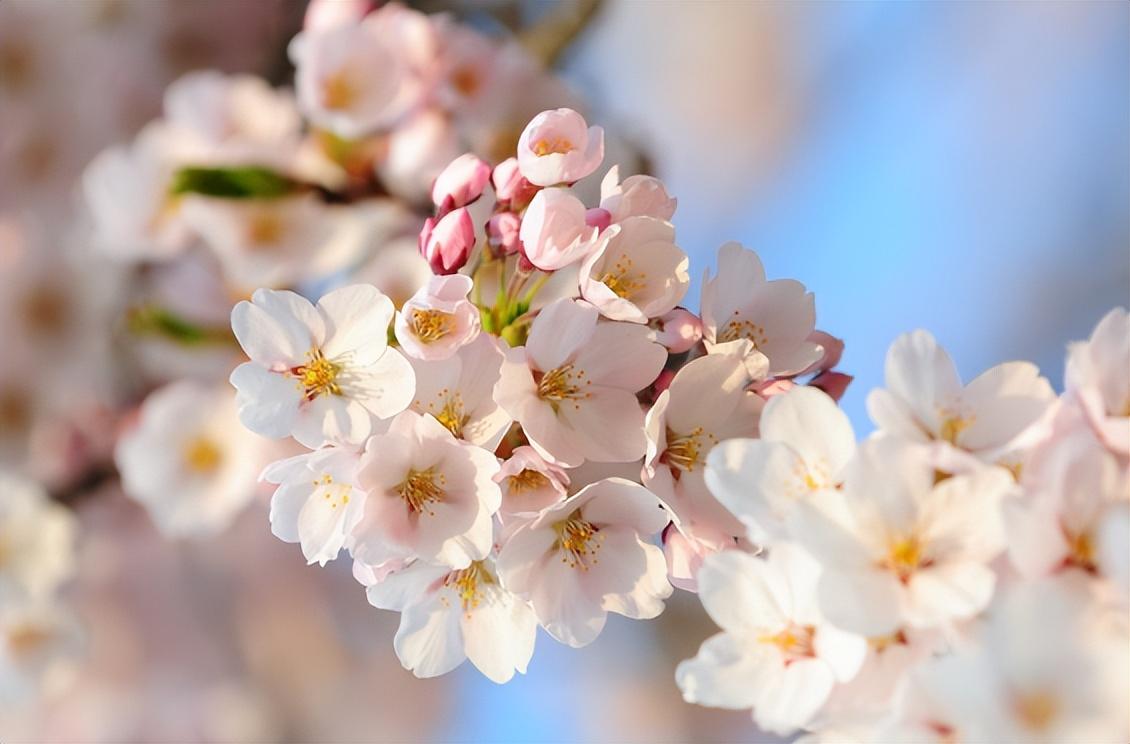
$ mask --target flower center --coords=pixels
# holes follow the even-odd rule
[[[814,644],[815,628],[809,624],[803,626],[791,624],[783,630],[775,634],[759,636],[759,641],[777,646],[785,657],[786,664],[796,660],[815,656]]]
[[[515,494],[543,489],[549,486],[550,482],[549,478],[540,472],[532,469],[525,469],[507,479],[511,494]]]
[[[10,628],[6,634],[6,639],[9,649],[17,655],[32,653],[50,641],[52,634],[43,628],[29,623],[25,623]]]
[[[553,139],[545,138],[540,139],[533,143],[532,149],[536,156],[545,156],[551,154],[566,154],[578,148],[568,139],[563,137],[551,138]]]
[[[196,436],[185,445],[183,452],[184,463],[190,471],[200,474],[206,474],[214,472],[220,465],[223,459],[222,451],[215,441],[204,436]]]
[[[1066,563],[1071,566],[1093,573],[1097,571],[1096,556],[1096,547],[1092,535],[1086,530],[1075,532],[1063,529],[1069,552]]]
[[[443,406],[438,413],[433,413],[436,419],[457,438],[462,438],[464,427],[470,418],[470,414],[465,414],[461,395],[457,394],[446,397]]]
[[[974,421],[974,417],[962,417],[958,415],[946,415],[943,419],[940,429],[939,438],[953,445],[957,446],[957,440],[961,433],[969,427]]]
[[[660,460],[677,471],[673,474],[678,478],[681,472],[692,472],[701,462],[709,448],[717,444],[717,438],[712,434],[707,432],[700,426],[685,435],[677,434],[669,428],[666,431],[667,446]],[[702,441],[703,436],[709,441],[709,447],[704,446],[706,442]]]
[[[598,562],[596,556],[603,538],[598,528],[575,513],[569,518],[552,525],[558,537],[555,547],[563,552],[561,560],[572,568],[580,568],[585,571]]]
[[[308,363],[295,368],[290,372],[298,378],[307,400],[312,400],[320,395],[326,394],[341,395],[342,391],[336,380],[342,370],[341,365],[327,360],[319,349],[313,349],[307,353]]]
[[[717,339],[720,344],[741,339],[747,339],[752,342],[753,346],[759,349],[765,346],[768,340],[764,327],[749,320],[740,318],[738,311],[734,311],[734,317],[727,322],[718,334]]]
[[[1045,692],[1036,692],[1018,696],[1014,703],[1016,714],[1022,725],[1032,731],[1045,731],[1049,728],[1059,711],[1059,704],[1055,697]]]
[[[497,585],[497,578],[488,570],[483,561],[474,561],[467,568],[448,574],[444,581],[444,585],[453,589],[459,596],[464,611],[467,612],[478,607],[483,599],[482,585]]]
[[[358,92],[350,76],[346,70],[340,70],[324,78],[322,86],[322,102],[325,108],[332,110],[342,110],[351,107],[358,97]]]
[[[439,340],[453,332],[455,328],[455,315],[433,309],[423,310],[413,308],[410,323],[414,334],[425,344],[429,344]]]
[[[585,379],[586,373],[582,370],[574,370],[573,364],[569,363],[545,373],[539,373],[535,371],[534,375],[537,386],[537,394],[540,399],[550,402],[556,412],[560,401],[587,399],[590,394],[582,391],[583,387],[591,384],[590,380]],[[579,405],[574,404],[574,408],[579,409]]]
[[[646,286],[646,273],[632,273],[633,262],[629,257],[622,255],[614,264],[611,271],[607,272],[598,280],[619,297],[629,299]]]
[[[443,487],[447,482],[443,474],[437,474],[434,466],[421,471],[410,469],[404,481],[393,489],[406,503],[410,511],[416,513],[425,512],[434,517],[434,511],[430,508],[430,504],[442,501],[445,494]]]
[[[337,488],[333,488],[335,482],[332,475],[328,474],[322,474],[321,478],[314,480],[313,484],[316,489],[322,489],[323,498],[329,505],[331,509],[336,509],[339,505],[343,507],[350,502],[350,496],[352,492],[352,486],[348,484],[337,484]]]
[[[247,230],[247,240],[253,246],[259,248],[275,244],[280,240],[284,232],[282,222],[275,213],[257,213],[250,219]]]
[[[482,82],[476,69],[471,66],[463,66],[453,71],[450,77],[450,81],[453,88],[462,95],[466,97],[471,97],[480,90],[482,86]]]
[[[894,572],[902,583],[908,581],[915,571],[920,568],[927,567],[931,562],[924,557],[924,544],[914,535],[895,539],[890,544],[887,556],[881,565],[885,568]]]

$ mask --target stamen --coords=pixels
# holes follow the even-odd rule
[[[705,431],[700,425],[687,434],[678,434],[669,428],[666,431],[667,446],[660,460],[677,471],[673,474],[678,478],[681,472],[693,472],[696,466],[700,465],[708,449],[714,446],[718,441],[715,435]],[[704,438],[709,442],[704,442]]]
[[[326,359],[320,349],[311,349],[306,355],[310,360],[307,364],[296,367],[290,371],[292,375],[298,378],[307,400],[312,400],[322,394],[342,395],[342,390],[336,380],[342,370],[341,365],[337,364]]]
[[[444,579],[444,585],[453,588],[460,598],[464,612],[469,612],[480,605],[484,594],[481,587],[497,584],[497,578],[493,575],[482,561],[476,561],[464,569],[450,573]]]
[[[894,572],[902,583],[906,583],[916,570],[930,566],[932,562],[924,556],[924,546],[917,536],[911,536],[897,538],[890,543],[888,554],[880,566]]]
[[[520,472],[507,478],[507,482],[511,493],[516,494],[542,489],[550,486],[550,482],[549,478],[540,472],[532,469],[525,469]]]
[[[1059,703],[1053,695],[1045,692],[1035,692],[1016,697],[1014,704],[1017,717],[1027,729],[1037,732],[1046,731],[1059,713]]]
[[[633,261],[627,256],[622,254],[614,264],[611,271],[607,272],[598,280],[619,297],[629,299],[646,286],[646,273],[632,273]]]
[[[754,347],[760,349],[767,345],[768,337],[764,327],[750,320],[741,318],[738,311],[733,312],[734,317],[727,322],[718,333],[717,338],[719,343],[723,343],[743,339],[747,339],[752,342]]]
[[[5,633],[8,648],[17,655],[27,654],[33,652],[47,643],[52,637],[52,633],[41,627],[29,623],[25,623],[9,628]]]
[[[1098,569],[1096,561],[1096,547],[1092,535],[1086,530],[1075,532],[1062,528],[1068,546],[1069,552],[1066,562],[1068,566],[1072,566],[1094,574]]]
[[[571,517],[553,525],[558,538],[554,547],[562,551],[562,562],[568,564],[570,568],[579,568],[586,571],[598,562],[596,555],[604,537],[596,526],[580,517],[578,512]]]
[[[584,387],[590,385],[591,381],[585,379],[586,375],[584,370],[574,370],[573,364],[569,363],[545,373],[534,372],[534,377],[537,384],[537,394],[540,399],[550,402],[553,409],[557,412],[559,403],[566,400],[581,400],[589,398],[590,394],[582,391]],[[574,408],[579,410],[579,404],[574,403]]]
[[[538,156],[545,156],[551,154],[566,154],[578,148],[569,140],[565,138],[556,138],[554,139],[538,139],[532,146],[533,152]]]
[[[814,644],[815,628],[810,625],[801,626],[797,625],[790,625],[783,630],[773,635],[763,635],[758,638],[759,642],[776,645],[785,657],[786,664],[796,660],[815,656]]]
[[[441,473],[437,474],[434,466],[421,471],[410,469],[404,481],[395,487],[395,491],[403,498],[411,512],[416,513],[426,512],[430,517],[435,514],[429,505],[443,500],[445,493],[443,487],[446,483],[445,476]]]
[[[358,97],[358,92],[350,76],[346,70],[340,70],[324,79],[322,86],[322,102],[325,108],[332,110],[342,110],[351,107]]]
[[[275,244],[280,240],[283,235],[284,231],[282,222],[276,214],[268,212],[261,212],[252,216],[249,222],[247,230],[247,239],[253,248],[261,248]]]
[[[414,334],[425,344],[433,343],[454,332],[456,323],[454,315],[439,310],[431,309],[425,310],[413,309],[409,323]]]
[[[943,420],[940,429],[939,435],[940,439],[956,446],[958,436],[974,422],[974,416],[962,417],[958,415],[947,415],[943,413]]]
[[[207,474],[215,471],[223,461],[223,452],[213,440],[203,436],[197,436],[185,445],[183,453],[184,463],[190,471],[201,474]]]

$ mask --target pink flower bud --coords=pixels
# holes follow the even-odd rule
[[[700,318],[682,307],[677,307],[656,320],[656,341],[666,347],[670,353],[675,354],[686,352],[698,343],[703,338],[703,326]]]
[[[492,181],[498,202],[514,210],[518,210],[525,207],[540,188],[531,183],[522,176],[516,158],[509,158],[495,167],[492,176]]]
[[[522,220],[518,215],[512,212],[501,212],[491,217],[487,225],[487,231],[488,241],[495,256],[507,256],[518,252],[521,246],[519,235]]]
[[[834,400],[839,401],[845,393],[847,388],[854,378],[850,375],[838,372],[826,371],[821,373],[808,384],[823,391],[830,396]]]
[[[591,249],[598,233],[596,229],[585,224],[585,205],[565,189],[552,188],[539,191],[528,208],[522,220],[520,231],[523,255],[536,267],[545,271],[554,271],[584,259]]]
[[[436,274],[451,274],[457,272],[466,262],[475,244],[475,235],[474,226],[470,215],[466,208],[460,208],[445,214],[438,222],[430,218],[426,220],[419,239],[420,252]]]
[[[517,160],[522,173],[531,183],[543,186],[562,184],[571,184],[592,173],[600,166],[604,156],[604,143],[603,130],[599,127],[589,127],[583,117],[575,111],[567,108],[561,108],[540,113],[530,122],[519,138]]]
[[[432,188],[432,201],[442,215],[453,209],[466,206],[480,197],[491,174],[489,165],[471,153],[466,153],[452,161],[438,176]]]
[[[591,227],[595,227],[601,232],[611,225],[611,214],[606,210],[598,207],[587,209],[585,216],[585,223]]]

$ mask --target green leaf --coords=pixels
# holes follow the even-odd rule
[[[186,346],[194,346],[215,343],[230,343],[235,341],[234,336],[228,328],[198,326],[166,309],[154,306],[146,306],[133,309],[127,316],[128,327],[133,334],[160,336]]]
[[[258,166],[222,167],[201,167],[192,166],[182,168],[175,173],[169,192],[174,195],[193,193],[217,198],[244,199],[258,198],[262,199],[277,198],[293,193],[300,188],[300,184],[289,178],[270,169]]]

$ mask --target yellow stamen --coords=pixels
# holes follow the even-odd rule
[[[882,564],[884,568],[894,571],[901,581],[907,581],[917,569],[926,566],[923,553],[924,547],[918,538],[914,535],[895,539],[890,545],[886,560]]]
[[[538,156],[545,156],[551,154],[566,154],[578,148],[569,140],[565,138],[550,139],[540,139],[533,143],[532,148],[533,152]]]
[[[596,526],[580,517],[579,513],[575,513],[567,519],[552,525],[558,537],[554,548],[562,551],[562,562],[572,567],[587,571],[591,565],[598,563],[596,556],[603,538]]]
[[[532,469],[524,469],[518,473],[507,478],[507,481],[511,494],[517,494],[525,492],[537,490],[550,486],[550,482],[549,478],[540,472]]]
[[[584,370],[574,370],[573,364],[569,363],[545,373],[535,372],[534,377],[537,384],[537,394],[540,399],[550,402],[552,408],[556,411],[560,402],[567,400],[581,400],[590,397],[589,393],[583,391],[584,387],[592,383],[585,379],[586,375]],[[579,404],[574,404],[574,408],[579,410]]]
[[[411,314],[410,323],[413,332],[424,344],[429,344],[439,340],[453,332],[456,324],[455,315],[438,310],[432,309],[425,310],[413,309]]]
[[[251,216],[247,230],[247,239],[252,247],[259,248],[276,244],[282,237],[284,232],[283,225],[277,214],[269,212],[261,212]]]
[[[421,471],[410,469],[404,481],[395,487],[395,491],[403,498],[411,512],[418,513],[425,512],[431,516],[435,516],[429,505],[443,500],[445,493],[443,486],[447,483],[443,474],[437,474],[433,466]]]
[[[791,661],[800,658],[815,656],[814,645],[815,627],[807,625],[805,626],[791,625],[774,635],[763,635],[758,638],[759,642],[776,645],[786,657],[786,661]]]
[[[464,611],[468,612],[478,607],[482,600],[483,595],[482,586],[497,584],[497,579],[487,568],[482,561],[476,561],[466,568],[449,574],[444,580],[444,585],[453,588],[459,596]]]
[[[1014,704],[1017,717],[1023,726],[1032,731],[1040,732],[1048,729],[1058,714],[1059,710],[1059,704],[1055,697],[1048,693],[1042,692],[1036,692],[1017,697]]]
[[[628,257],[622,255],[614,264],[611,271],[605,272],[599,281],[606,286],[619,297],[629,299],[646,286],[646,273],[632,273],[633,261]]]
[[[358,96],[358,91],[347,71],[339,70],[324,79],[322,101],[325,108],[332,110],[342,110],[351,107],[355,102]]]
[[[958,437],[975,421],[973,417],[948,416],[944,417],[940,429],[939,438],[947,442],[956,446]]]
[[[457,394],[446,399],[443,406],[435,418],[456,437],[461,439],[464,427],[471,417],[465,413],[461,397]]]
[[[1086,530],[1075,533],[1064,530],[1069,552],[1067,563],[1083,570],[1093,572],[1097,570],[1096,557],[1096,547],[1092,535]]]
[[[667,446],[661,457],[661,461],[678,471],[675,475],[677,479],[681,472],[693,472],[697,466],[701,465],[704,457],[709,448],[717,444],[717,438],[712,434],[707,432],[701,427],[695,427],[689,434],[679,434],[668,428],[666,432]]]
[[[215,471],[223,461],[223,452],[215,441],[204,436],[197,436],[185,445],[183,455],[185,464],[190,471],[201,474],[207,474]]]
[[[29,623],[14,626],[6,631],[6,639],[8,647],[14,654],[21,655],[33,652],[47,643],[52,637],[52,633],[41,627]]]
[[[342,391],[336,379],[341,371],[341,366],[326,359],[319,348],[306,352],[310,362],[293,369],[292,374],[298,378],[308,400],[312,400],[321,394],[341,395]]]
[[[762,348],[767,344],[768,338],[764,327],[750,320],[741,318],[738,311],[733,312],[734,317],[729,320],[717,334],[718,343],[723,343],[743,339],[747,339],[752,342],[755,348]]]

